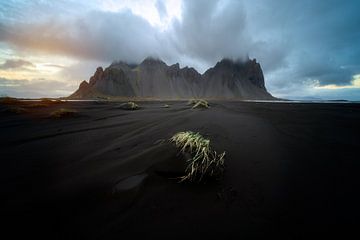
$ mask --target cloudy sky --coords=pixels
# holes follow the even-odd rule
[[[308,98],[360,100],[360,3],[356,0],[343,1],[339,0],[316,1],[310,0],[295,1],[291,0],[220,0],[216,1],[206,0],[61,0],[54,1],[37,0],[0,0],[0,95],[23,97],[66,96],[73,92],[81,81],[89,78],[98,66],[107,67],[113,60],[122,60],[137,64],[148,56],[159,57],[168,64],[179,62],[181,66],[193,66],[201,73],[224,57],[241,58],[247,55],[259,61],[264,71],[267,89],[275,96],[293,99]]]

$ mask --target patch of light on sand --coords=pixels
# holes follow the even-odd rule
[[[334,90],[341,89],[345,89],[360,88],[360,74],[358,74],[353,76],[353,81],[352,79],[351,84],[347,85],[337,85],[333,84],[321,86],[316,86],[313,88],[318,89]]]
[[[139,16],[143,18],[148,21],[151,25],[160,29],[165,30],[169,26],[171,22],[174,18],[181,19],[181,0],[171,0],[163,1],[166,9],[166,16],[162,18],[156,6],[157,0],[126,0],[122,1],[112,0],[105,0],[100,2],[100,7],[102,11],[117,12],[122,11],[126,9],[130,9],[134,14]]]

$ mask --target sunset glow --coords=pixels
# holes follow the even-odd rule
[[[317,86],[314,88],[319,89],[328,89],[332,90],[343,89],[356,89],[360,88],[360,75],[357,75],[353,76],[353,81],[352,79],[351,84],[347,85],[337,85],[333,84],[321,86]]]

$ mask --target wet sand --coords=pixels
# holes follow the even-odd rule
[[[342,103],[333,104],[267,103],[210,101],[211,108],[206,110],[190,109],[185,102],[149,102],[139,102],[141,109],[133,111],[122,110],[117,102],[69,102],[32,107],[30,102],[15,104],[23,109],[17,112],[12,105],[0,104],[1,198],[1,216],[6,221],[2,227],[14,236],[20,235],[64,239],[80,238],[95,239],[119,239],[131,236],[178,238],[200,236],[209,238],[230,236],[252,238],[262,238],[272,236],[288,239],[296,239],[353,234],[359,224],[359,194],[360,104]],[[187,130],[196,131],[210,139],[215,151],[226,151],[226,169],[223,179],[203,184],[178,183],[174,178],[183,172],[184,164],[180,159],[174,146],[167,141],[175,133]],[[77,113],[63,118],[48,117],[51,112],[61,108],[74,109]],[[170,108],[163,108],[163,104],[169,104]]]

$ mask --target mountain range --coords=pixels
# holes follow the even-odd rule
[[[102,67],[98,67],[88,82],[83,80],[78,89],[68,98],[75,99],[91,99],[105,97],[125,97],[146,98],[169,99],[204,98],[239,99],[251,99],[268,100],[275,99],[266,89],[262,70],[260,64],[256,62],[256,59],[248,59],[244,61],[238,60],[223,59],[217,63],[214,67],[210,68],[202,74],[198,73],[194,68],[188,67],[180,68],[178,63],[169,66],[164,62],[159,59],[148,57],[139,64],[131,64],[121,61],[114,62],[104,70]]]

